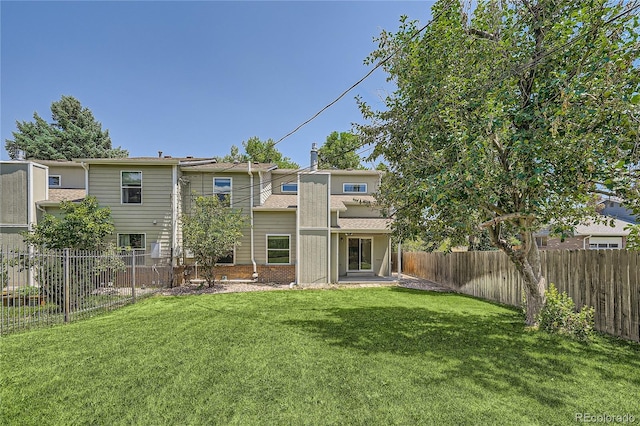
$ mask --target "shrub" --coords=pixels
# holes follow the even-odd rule
[[[585,306],[580,311],[576,311],[575,305],[572,299],[568,296],[566,292],[560,293],[552,282],[545,293],[546,299],[545,304],[541,311],[538,319],[539,329],[551,333],[556,333],[568,335],[583,341],[588,340],[593,331],[594,317],[594,308]]]

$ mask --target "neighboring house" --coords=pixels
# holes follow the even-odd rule
[[[637,217],[633,215],[632,211],[624,206],[624,200],[618,197],[612,197],[614,196],[605,198],[600,201],[603,207],[600,213],[606,216],[612,217],[623,221],[632,223],[637,224]]]
[[[548,231],[542,231],[535,235],[537,244],[540,249],[622,249],[626,248],[626,240],[630,232],[625,228],[632,223],[609,217],[602,223],[587,223],[576,226],[573,234],[562,239],[558,237],[550,237]]]

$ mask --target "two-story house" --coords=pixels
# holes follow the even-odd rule
[[[44,211],[56,215],[61,201],[80,201],[87,195],[95,196],[100,206],[110,208],[115,230],[112,241],[121,247],[128,247],[144,253],[145,265],[179,266],[193,264],[194,260],[183,246],[180,217],[191,210],[196,195],[224,197],[234,209],[240,209],[247,217],[247,224],[240,242],[227,258],[221,259],[217,278],[254,280],[260,282],[332,283],[351,276],[391,276],[391,250],[389,220],[382,215],[373,195],[379,189],[381,172],[368,170],[318,170],[314,167],[298,170],[280,170],[273,164],[243,163],[219,163],[213,158],[178,158],[160,156],[135,158],[90,158],[71,161],[2,162],[2,189],[3,193],[1,234],[5,245],[20,240],[19,232],[27,231]],[[312,162],[317,161],[313,149]]]
[[[218,267],[219,276],[231,279],[254,279],[260,282],[332,283],[349,276],[391,276],[391,251],[389,219],[383,217],[372,196],[380,186],[381,172],[366,170],[318,170],[314,167],[301,170],[282,170],[271,164],[243,163],[206,163],[181,166],[180,184],[184,211],[189,211],[192,201],[191,194],[227,197],[233,208],[240,209],[248,215],[248,224],[239,245]],[[191,263],[188,251],[184,251],[185,263]]]

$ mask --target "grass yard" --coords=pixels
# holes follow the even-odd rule
[[[233,424],[244,425],[306,424],[313,425],[342,424],[368,425],[415,424],[575,424],[576,414],[632,416],[640,423],[640,345],[598,336],[590,345],[525,330],[519,312],[464,296],[395,288],[363,288],[339,290],[300,290],[151,298],[102,316],[69,325],[3,337],[0,341],[0,424],[7,425],[191,425]]]

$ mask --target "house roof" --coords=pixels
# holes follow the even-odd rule
[[[333,175],[365,175],[374,176],[383,174],[383,172],[376,170],[344,169],[318,169],[318,172],[329,173]],[[274,174],[296,174],[299,172],[310,173],[309,168],[303,168],[299,169],[280,169],[274,170]]]
[[[264,210],[293,209],[297,208],[297,194],[271,194],[261,206],[255,207],[256,210]],[[340,210],[341,211],[347,210],[347,205],[353,205],[362,203],[375,203],[375,198],[370,195],[362,195],[358,196],[350,195],[331,195],[331,205],[330,207],[332,211]]]
[[[216,158],[177,157],[166,156],[162,157],[135,157],[113,158],[88,158],[74,159],[74,162],[90,164],[126,164],[161,165],[187,165],[190,163],[215,162]]]
[[[181,167],[183,172],[195,171],[204,172],[248,172],[249,166],[247,162],[235,163],[220,163],[198,164],[191,165],[187,162],[182,162]],[[251,163],[251,171],[268,171],[277,168],[277,165],[270,163]]]
[[[46,206],[53,206],[58,205],[62,201],[70,201],[75,202],[80,201],[86,197],[86,190],[82,189],[49,189],[49,198],[46,200],[40,201],[36,204]]]
[[[46,166],[54,166],[75,167],[82,167],[82,165],[81,164],[74,161],[64,160],[33,160],[33,161]]]
[[[332,231],[349,232],[367,231],[368,232],[374,231],[383,232],[391,232],[390,225],[392,220],[388,218],[338,218],[338,227],[332,227]]]
[[[595,236],[628,236],[631,231],[623,229],[632,223],[613,218],[607,218],[606,223],[590,223],[578,225],[575,230],[574,235]],[[613,227],[609,224],[613,224]]]

